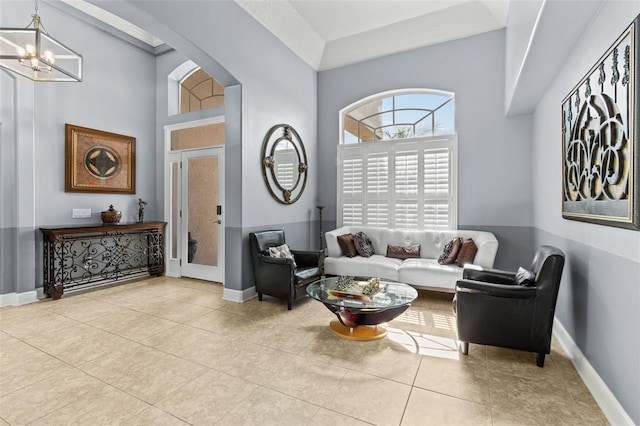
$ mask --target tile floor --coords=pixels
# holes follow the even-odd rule
[[[557,342],[543,369],[536,368],[534,354],[470,344],[469,356],[459,355],[456,349],[455,317],[451,313],[451,295],[420,291],[420,297],[406,313],[388,325],[389,335],[382,340],[365,342],[346,341],[333,336],[327,325],[335,317],[319,302],[308,299],[298,303],[288,312],[285,303],[271,298],[239,304],[222,300],[222,286],[194,280],[160,277],[18,307],[0,308],[0,425],[189,425],[424,425],[607,424],[606,419]]]

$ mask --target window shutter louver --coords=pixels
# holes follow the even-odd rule
[[[367,143],[338,147],[338,211],[343,213],[338,225],[362,225],[403,229],[450,229],[454,227],[455,198],[452,192],[452,171],[453,151],[456,141],[455,135],[447,137],[429,138],[410,141],[391,141]]]

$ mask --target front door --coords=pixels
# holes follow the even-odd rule
[[[181,275],[194,278],[212,281],[223,282],[224,250],[223,202],[224,175],[223,171],[224,159],[224,149],[219,147],[182,152],[180,188],[181,220],[180,244],[181,250]]]

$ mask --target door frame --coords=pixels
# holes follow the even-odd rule
[[[208,147],[171,151],[171,132],[178,130],[203,126],[225,122],[225,117],[222,115],[213,117],[185,122],[166,125],[164,127],[164,157],[163,162],[164,188],[163,219],[167,224],[167,229],[165,233],[165,272],[166,276],[181,277],[181,267],[180,262],[183,250],[182,243],[183,239],[179,233],[182,227],[182,220],[179,216],[177,219],[177,230],[173,229],[171,217],[172,192],[171,181],[172,174],[171,163],[180,160],[183,152],[214,148],[222,149],[222,161],[219,165],[222,169],[222,175],[224,178],[224,161],[225,145],[217,145]],[[225,274],[225,231],[225,183],[223,178],[219,184],[222,189],[222,196],[219,201],[223,207],[221,216],[222,224],[219,229],[222,235],[219,251],[221,255],[221,260],[220,264],[223,285]],[[172,257],[171,244],[172,239],[175,232],[178,232],[177,245],[177,257]],[[181,182],[179,184],[179,193],[182,193]]]

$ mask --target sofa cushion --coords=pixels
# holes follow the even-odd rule
[[[328,257],[324,259],[325,272],[334,275],[345,275],[361,277],[372,277],[383,278],[396,281],[398,280],[398,270],[403,261],[375,254],[368,258],[357,256],[353,258],[342,257]]]
[[[364,257],[369,257],[376,253],[375,252],[373,245],[369,237],[363,232],[359,232],[355,234],[353,239],[355,247],[358,254]]]
[[[355,256],[358,254],[356,248],[354,244],[353,235],[350,233],[349,233],[338,236],[337,239],[343,254],[350,258]]]
[[[476,254],[478,249],[473,239],[469,238],[462,244],[456,260],[457,265],[461,267],[468,263],[473,263]]]
[[[460,237],[456,237],[446,244],[443,252],[438,259],[438,263],[444,265],[451,264],[455,262],[458,256],[460,249],[462,246],[462,240]]]
[[[420,245],[400,246],[388,245],[387,248],[386,257],[401,259],[414,258],[420,258]]]
[[[438,263],[436,259],[415,258],[405,260],[399,270],[398,281],[420,287],[429,288],[451,289],[453,283],[462,278],[463,270],[455,265],[442,265]]]

